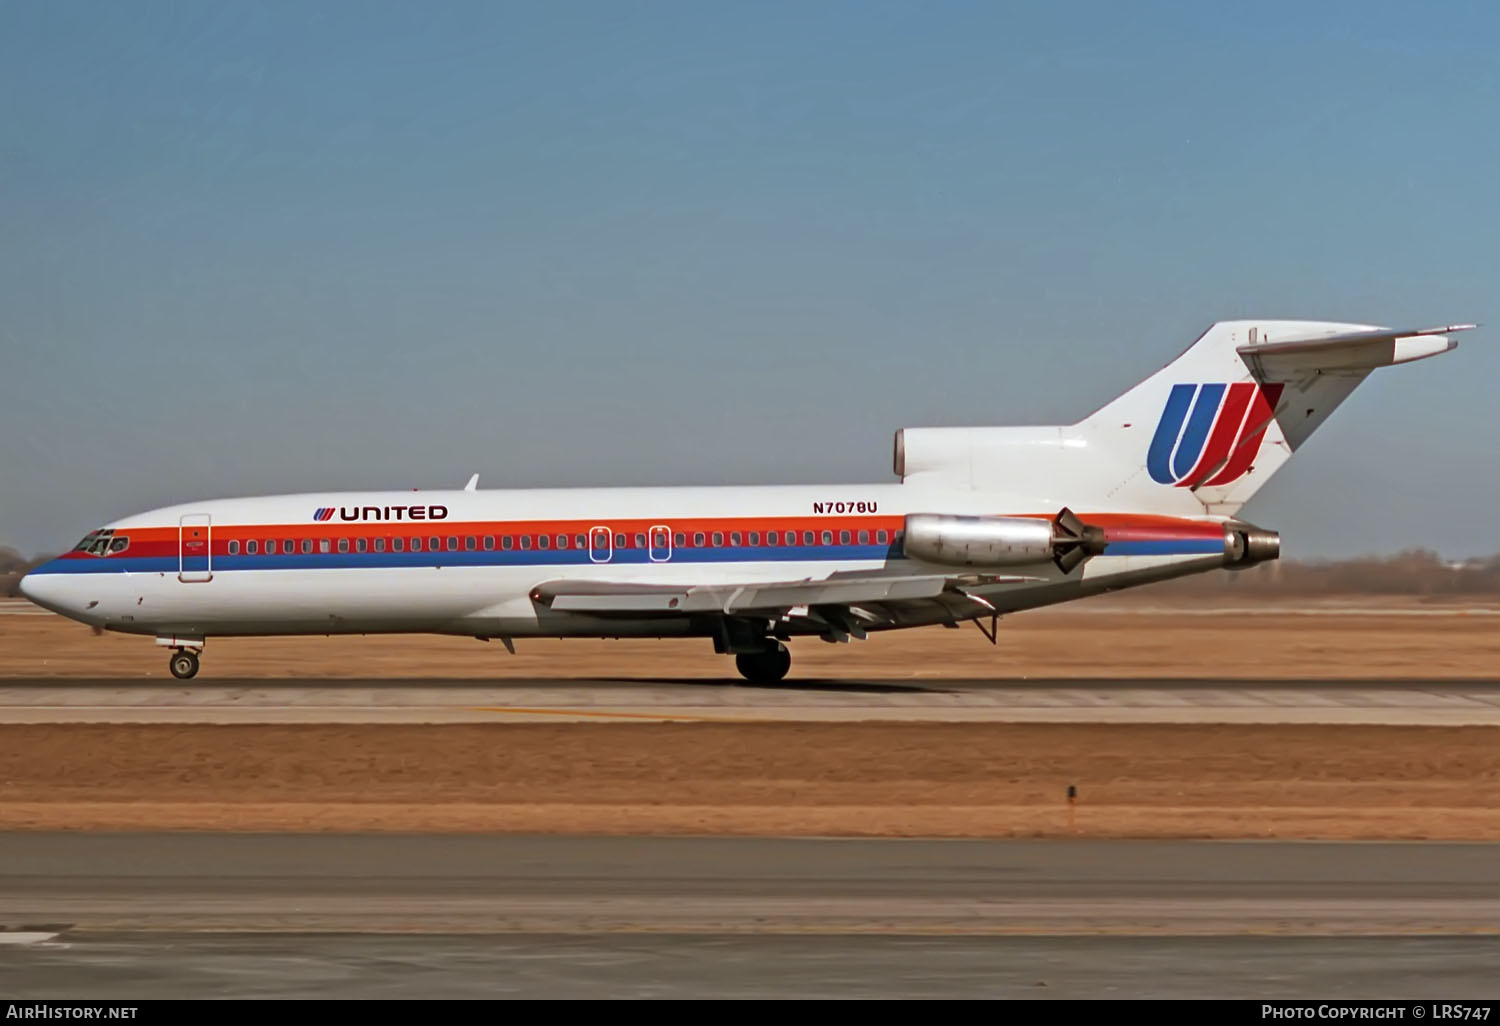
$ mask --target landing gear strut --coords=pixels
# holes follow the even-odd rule
[[[195,676],[199,669],[199,658],[196,652],[183,649],[174,652],[169,661],[169,670],[176,679],[189,679]]]
[[[776,683],[783,679],[789,671],[791,660],[790,652],[785,645],[776,642],[773,647],[753,652],[742,652],[736,656],[736,666],[740,674],[749,682],[760,684]]]

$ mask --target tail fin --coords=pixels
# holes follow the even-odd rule
[[[1174,362],[1070,429],[1079,433],[1098,455],[1108,454],[1124,474],[1109,491],[1112,498],[1146,510],[1183,510],[1186,495],[1201,503],[1200,512],[1233,516],[1375,368],[1435,356],[1457,346],[1447,335],[1475,325],[1408,330],[1332,322],[1255,320],[1216,323]]]

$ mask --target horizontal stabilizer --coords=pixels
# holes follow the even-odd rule
[[[1317,336],[1278,339],[1268,336],[1236,347],[1236,351],[1255,369],[1259,377],[1275,380],[1289,372],[1300,370],[1355,370],[1364,371],[1439,355],[1454,348],[1457,344],[1446,335],[1474,328],[1475,324],[1459,324],[1425,329],[1393,329],[1383,328]]]

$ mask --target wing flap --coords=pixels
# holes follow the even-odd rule
[[[680,586],[563,580],[537,585],[530,594],[533,600],[556,611],[607,615],[712,613],[728,615],[758,610],[782,610],[800,606],[849,606],[939,598],[960,583],[1019,583],[1040,579],[1027,576],[984,576],[982,580],[971,577],[960,578],[944,575],[879,576],[721,585]]]

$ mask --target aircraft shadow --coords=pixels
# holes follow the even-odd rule
[[[1294,677],[1236,678],[1214,677],[951,677],[915,681],[910,678],[792,678],[776,684],[754,685],[738,677],[691,677],[621,676],[529,677],[524,675],[484,677],[403,677],[339,678],[284,676],[280,677],[217,677],[207,672],[193,680],[180,681],[167,677],[0,677],[0,691],[40,688],[176,689],[187,693],[210,689],[370,689],[535,687],[755,687],[783,691],[803,690],[949,694],[957,690],[1026,689],[1053,691],[1061,689],[1099,690],[1288,689],[1309,689],[1325,691],[1382,689],[1420,691],[1435,688],[1460,688],[1473,691],[1500,690],[1500,678],[1440,677],[1379,677],[1344,679]]]
[[[952,693],[947,687],[928,687],[907,683],[844,679],[791,679],[776,683],[760,684],[750,682],[738,677],[730,678],[617,678],[597,678],[597,683],[637,686],[667,685],[678,686],[712,686],[749,688],[788,692],[801,690],[864,693],[920,693],[943,694]]]
[[[252,690],[266,691],[319,689],[324,690],[460,689],[465,690],[511,687],[546,688],[595,687],[625,688],[644,687],[751,687],[788,692],[799,690],[880,693],[949,693],[947,680],[932,688],[907,682],[846,679],[795,679],[776,684],[756,685],[737,677],[535,677],[515,676],[442,678],[418,677],[348,678],[286,677],[264,678],[219,678],[206,674],[190,680],[180,681],[169,678],[0,678],[0,692],[37,688],[168,689],[182,692]]]

